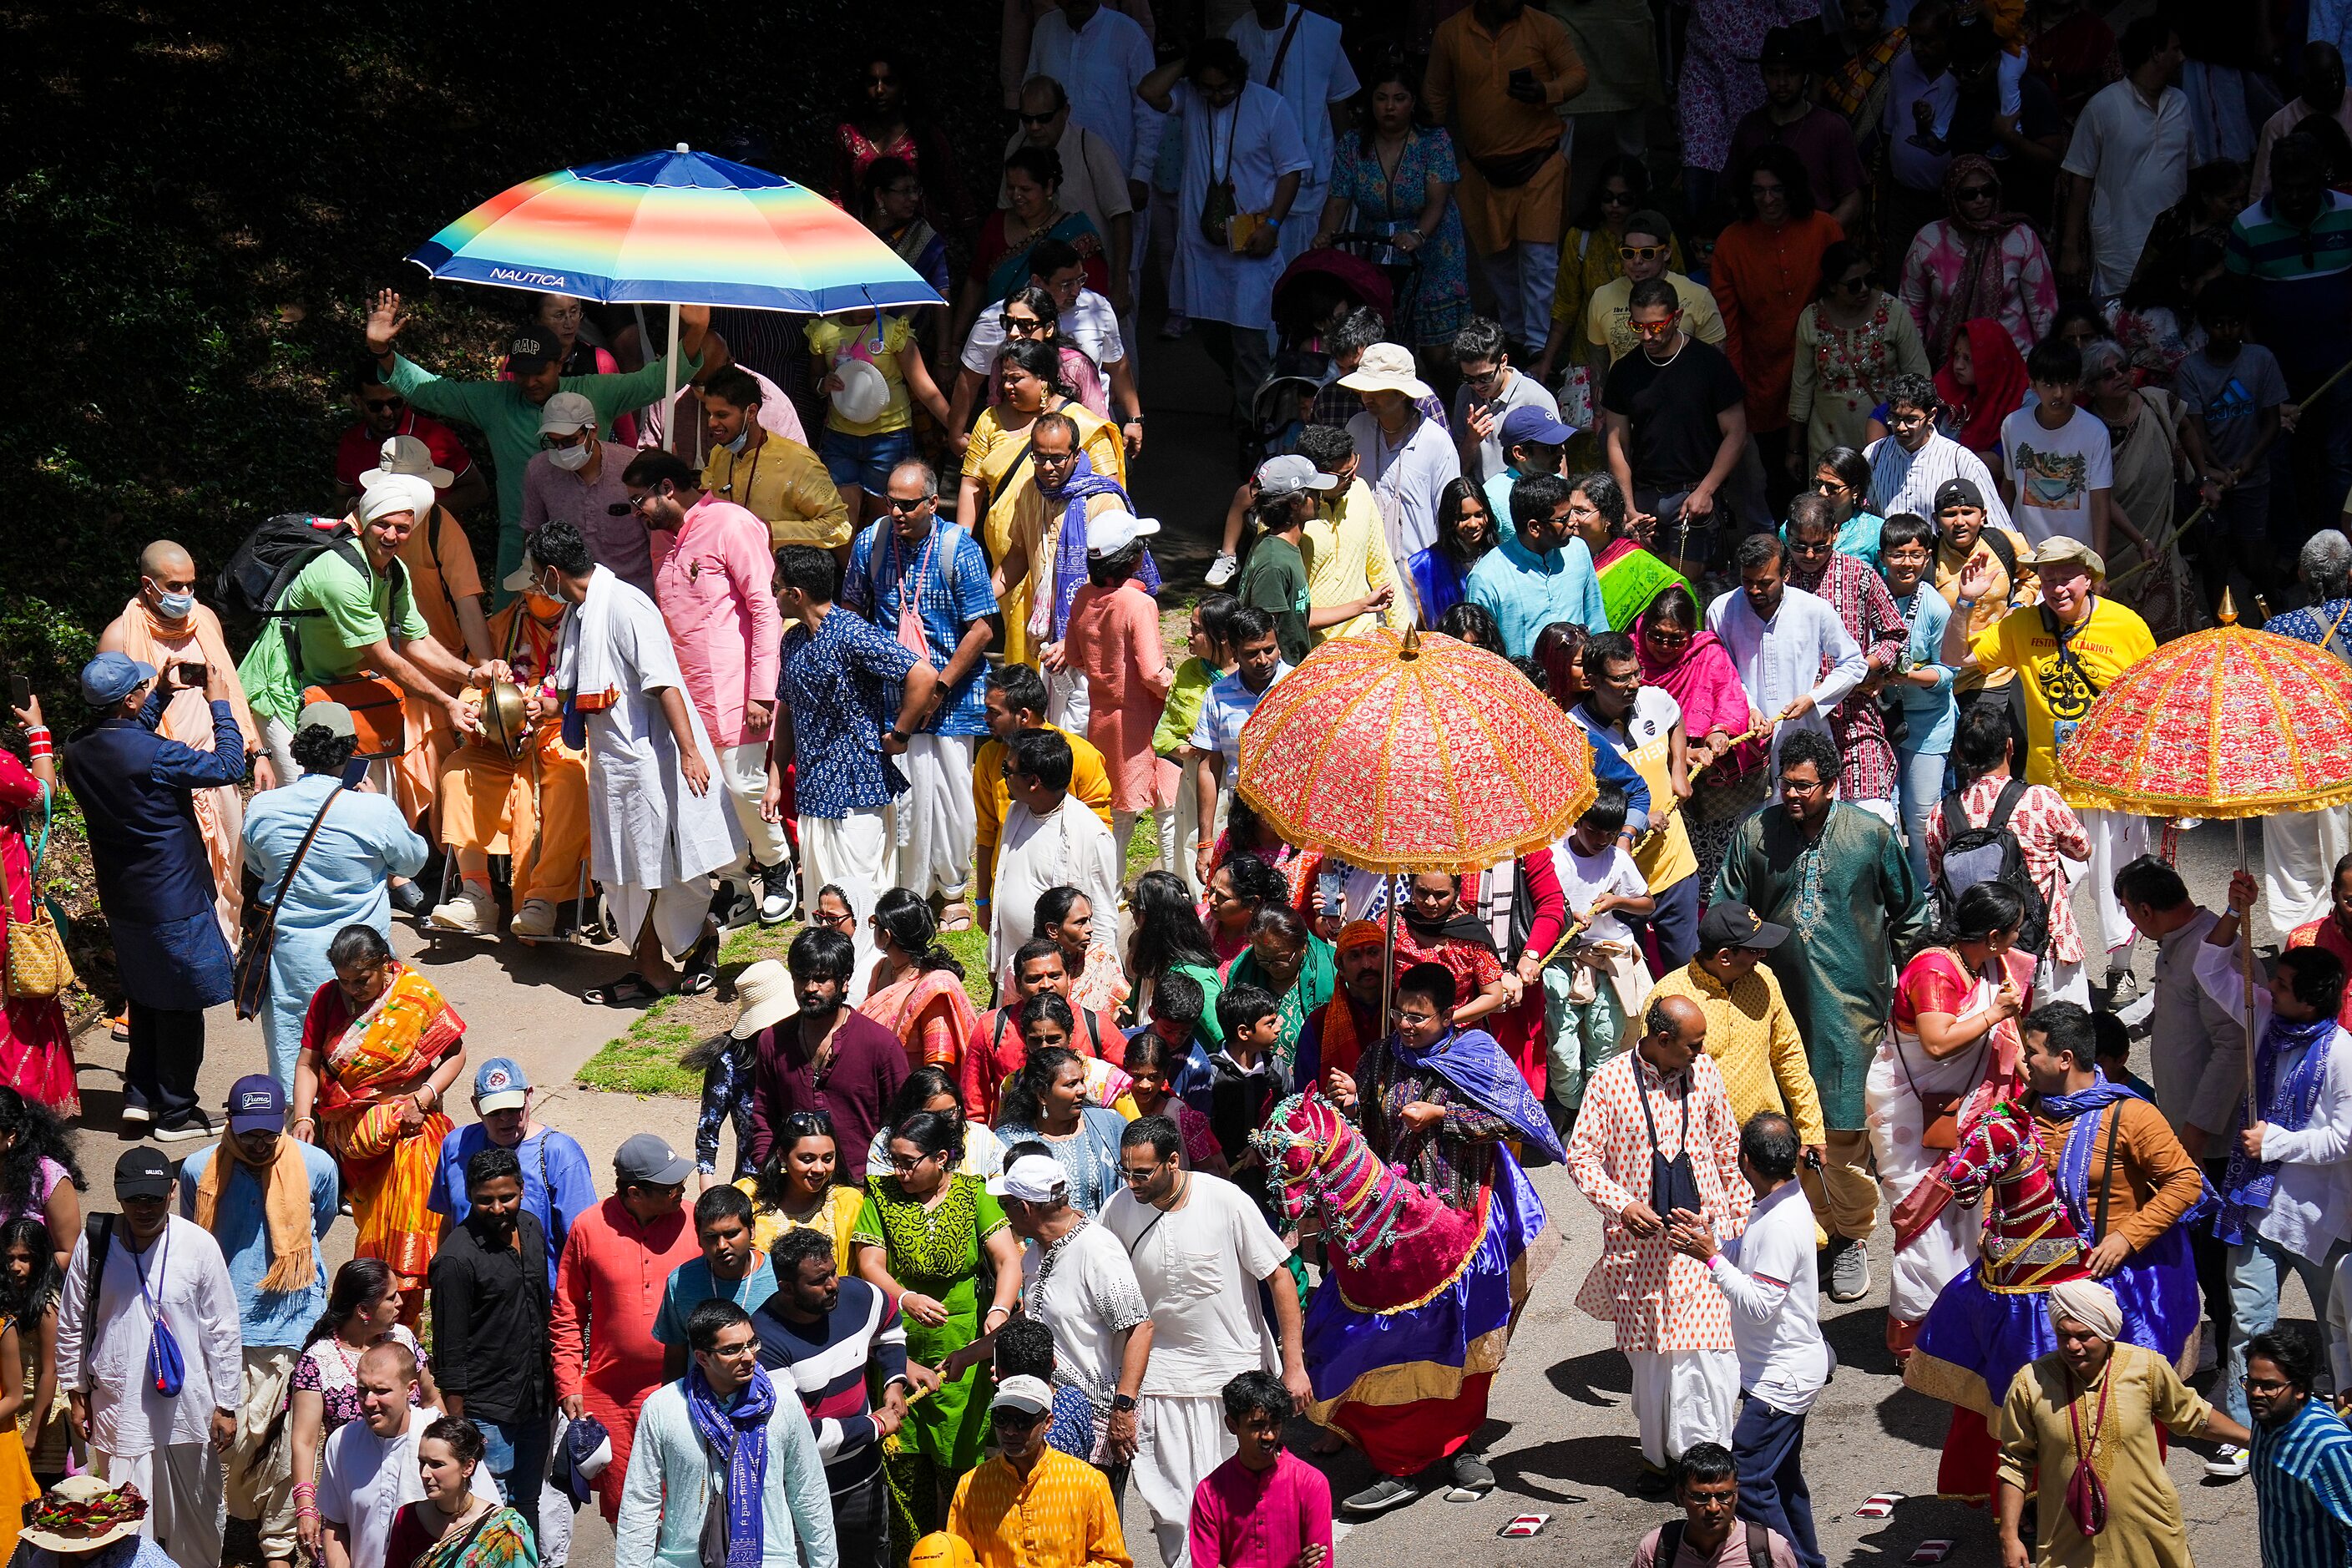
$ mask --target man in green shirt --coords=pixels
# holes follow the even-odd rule
[[[1318,494],[1333,489],[1339,482],[1304,455],[1286,454],[1266,459],[1255,475],[1255,514],[1263,531],[1252,549],[1235,594],[1242,605],[1265,611],[1274,620],[1283,662],[1293,665],[1304,659],[1314,646],[1311,633],[1383,608],[1393,595],[1393,588],[1386,585],[1345,602],[1317,605],[1312,601],[1308,571],[1302,547],[1305,525],[1314,514]]]
[[[267,622],[237,670],[280,783],[302,776],[289,752],[303,687],[343,679],[362,668],[387,677],[421,700],[442,708],[458,735],[472,735],[478,725],[454,694],[469,682],[507,676],[506,666],[494,660],[475,669],[435,641],[395,563],[397,552],[419,520],[432,515],[433,488],[421,477],[377,472],[356,504],[358,553],[366,565],[363,572],[346,550],[323,550],[301,569],[278,601],[281,611],[315,612]],[[296,647],[290,659],[285,627],[291,626]]]
[[[552,336],[538,327],[526,328],[513,342],[508,358],[510,381],[461,382],[443,380],[395,353],[393,343],[405,321],[399,295],[389,289],[378,293],[366,321],[367,342],[383,379],[418,410],[464,421],[478,427],[489,442],[498,475],[500,531],[495,582],[502,583],[523,563],[523,477],[529,462],[541,448],[541,407],[560,390],[579,393],[594,406],[599,429],[610,430],[616,416],[661,399],[668,373],[660,359],[625,374],[564,375],[561,370],[561,351]],[[701,367],[700,351],[710,316],[708,306],[679,307],[679,385]]]

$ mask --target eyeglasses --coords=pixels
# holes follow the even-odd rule
[[[586,435],[587,430],[583,427],[568,435],[548,434],[541,437],[540,443],[541,449],[550,451],[570,448],[580,444]]]
[[[661,499],[659,491],[649,491],[644,495],[632,498],[625,501],[611,503],[607,508],[607,514],[615,517],[624,517],[640,513],[646,503]]]
[[[1612,191],[1604,189],[1599,195],[1599,205],[1605,206],[1630,206],[1633,197],[1629,192]]]
[[[997,1404],[991,1408],[991,1420],[994,1426],[1024,1428],[1033,1427],[1047,1418],[1045,1414],[1015,1410],[1003,1404]]]
[[[1632,321],[1629,324],[1639,337],[1653,340],[1665,336],[1674,330],[1681,312],[1678,308],[1663,320],[1656,321]]]
[[[1619,254],[1622,260],[1630,261],[1637,260],[1645,262],[1668,255],[1668,247],[1662,245],[1640,246],[1620,245]]]
[[[1991,199],[1999,194],[2000,186],[1994,184],[1979,184],[1958,188],[1955,193],[1956,200],[1962,203],[1970,203]]]
[[[926,494],[910,500],[893,497],[885,497],[890,510],[900,515],[910,515],[919,510],[937,498]]]
[[[1156,1165],[1142,1169],[1123,1166],[1120,1171],[1123,1181],[1129,1185],[1135,1185],[1150,1180],[1157,1176],[1162,1167]]]
[[[1842,291],[1851,296],[1859,297],[1867,292],[1871,287],[1870,278],[1866,275],[1842,279],[1836,286]]]
[[[1018,118],[1024,126],[1041,127],[1048,123],[1062,111],[1058,110],[1042,114],[1019,113]]]
[[[942,1156],[945,1152],[936,1152],[909,1158],[893,1152],[888,1156],[890,1163],[895,1170],[901,1172],[912,1172],[927,1163]]]

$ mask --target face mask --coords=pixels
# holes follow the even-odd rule
[[[175,621],[186,618],[192,612],[195,605],[195,596],[191,593],[184,593],[158,595],[157,611],[164,619]]]
[[[591,447],[585,440],[571,447],[552,448],[548,454],[551,462],[556,468],[567,471],[578,471],[585,467],[591,455]]]
[[[749,425],[733,438],[722,444],[730,453],[740,456],[747,447],[750,433]]]

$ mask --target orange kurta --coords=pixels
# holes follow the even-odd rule
[[[1787,428],[1797,319],[1815,295],[1823,251],[1844,235],[1835,219],[1819,211],[1775,228],[1749,219],[1727,226],[1717,241],[1710,283],[1727,333],[1724,348],[1745,385],[1747,416],[1751,432],[1769,433]]]
[[[1155,753],[1151,740],[1163,710],[1166,684],[1171,680],[1160,633],[1157,602],[1133,579],[1109,591],[1090,584],[1077,591],[1072,602],[1063,649],[1071,668],[1086,677],[1089,693],[1088,739],[1100,752],[1108,771],[1112,809],[1118,812],[1138,812],[1173,804],[1176,768]],[[1163,683],[1159,690],[1150,684],[1155,675]]]
[[[1558,246],[1565,228],[1566,160],[1556,155],[1547,160],[1523,184],[1499,189],[1479,170],[1478,161],[1502,161],[1560,141],[1563,128],[1554,107],[1584,89],[1588,74],[1565,26],[1544,10],[1529,7],[1497,31],[1490,31],[1470,8],[1456,13],[1437,26],[1423,84],[1423,104],[1433,120],[1451,124],[1461,167],[1455,195],[1471,245],[1481,254],[1491,255],[1518,242]],[[1543,89],[1542,103],[1523,103],[1507,92],[1511,71],[1528,68]]]
[[[414,529],[396,554],[406,571],[412,600],[436,643],[458,659],[471,658],[457,612],[457,600],[481,597],[485,591],[464,525],[445,507],[436,506],[429,522]],[[403,699],[410,746],[395,770],[400,807],[412,822],[433,805],[442,764],[457,743],[445,714],[437,705],[421,703],[412,693]]]

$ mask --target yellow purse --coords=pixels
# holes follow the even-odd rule
[[[50,786],[43,786],[44,822],[40,839],[32,861],[28,879],[33,908],[32,919],[18,921],[11,912],[6,922],[5,994],[11,999],[50,999],[58,996],[76,980],[64,941],[47,901],[38,895],[38,870],[44,858],[53,814]]]

